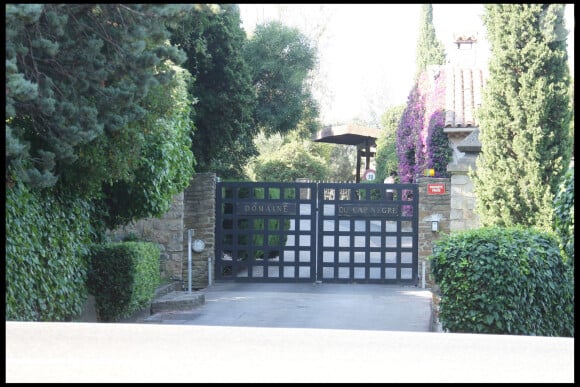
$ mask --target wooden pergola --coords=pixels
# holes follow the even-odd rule
[[[365,160],[365,170],[370,168],[370,158],[376,156],[376,152],[370,148],[376,147],[376,139],[379,137],[380,129],[376,128],[367,127],[355,124],[345,124],[347,125],[329,126],[325,127],[314,136],[313,141],[356,146],[357,150],[356,183],[359,183],[361,179],[361,162],[363,157]]]

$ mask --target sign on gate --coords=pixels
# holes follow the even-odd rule
[[[237,203],[237,213],[241,215],[253,215],[257,216],[262,215],[296,215],[296,204],[284,202],[280,203],[268,203],[254,202],[252,203]]]
[[[396,217],[399,215],[398,206],[392,205],[384,205],[373,203],[367,204],[338,204],[338,215],[341,216],[377,217],[375,216],[381,217]]]

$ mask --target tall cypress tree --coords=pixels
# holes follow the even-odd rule
[[[441,42],[437,39],[433,22],[433,11],[432,4],[423,4],[421,13],[419,37],[417,44],[417,67],[416,78],[426,69],[427,65],[435,64],[436,65],[441,65],[445,63],[446,56],[444,46]]]
[[[511,226],[516,225],[550,227],[552,212],[552,201],[561,177],[566,171],[569,163],[571,150],[569,129],[570,115],[568,90],[570,80],[564,23],[564,4],[491,4],[486,6],[483,19],[487,29],[491,51],[489,67],[490,75],[484,93],[482,106],[479,112],[482,151],[477,161],[477,171],[471,174],[477,198],[477,210],[483,225]]]

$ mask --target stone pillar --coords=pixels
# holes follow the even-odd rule
[[[450,233],[450,197],[451,183],[449,178],[419,177],[418,181],[419,189],[419,219],[418,236],[419,244],[418,248],[419,252],[419,287],[421,284],[423,262],[425,267],[426,286],[431,287],[433,282],[430,272],[430,266],[427,257],[432,254],[433,242],[439,239],[442,235]],[[433,221],[438,221],[439,231],[434,233],[431,228]],[[429,192],[429,185],[433,185],[433,192]],[[444,187],[444,192],[437,189],[442,186]]]
[[[201,239],[205,244],[205,248],[201,253],[191,252],[192,262],[192,289],[201,289],[207,287],[209,283],[208,270],[208,258],[211,259],[212,272],[215,267],[215,239],[216,187],[217,179],[215,173],[200,173],[193,176],[189,186],[184,193],[184,214],[183,219],[184,223],[183,234],[183,264],[181,270],[183,281],[184,289],[188,289],[189,285],[188,260],[188,230],[192,228],[193,232],[192,240]],[[213,279],[215,273],[211,273]]]
[[[469,167],[473,164],[467,164],[449,165],[448,171],[451,175],[451,187],[450,231],[455,232],[479,228],[481,225],[479,217],[475,211],[476,201],[476,197],[472,180],[468,177]]]

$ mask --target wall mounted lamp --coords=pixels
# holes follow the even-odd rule
[[[433,221],[431,221],[431,231],[434,232],[439,232],[439,221],[435,220]]]

